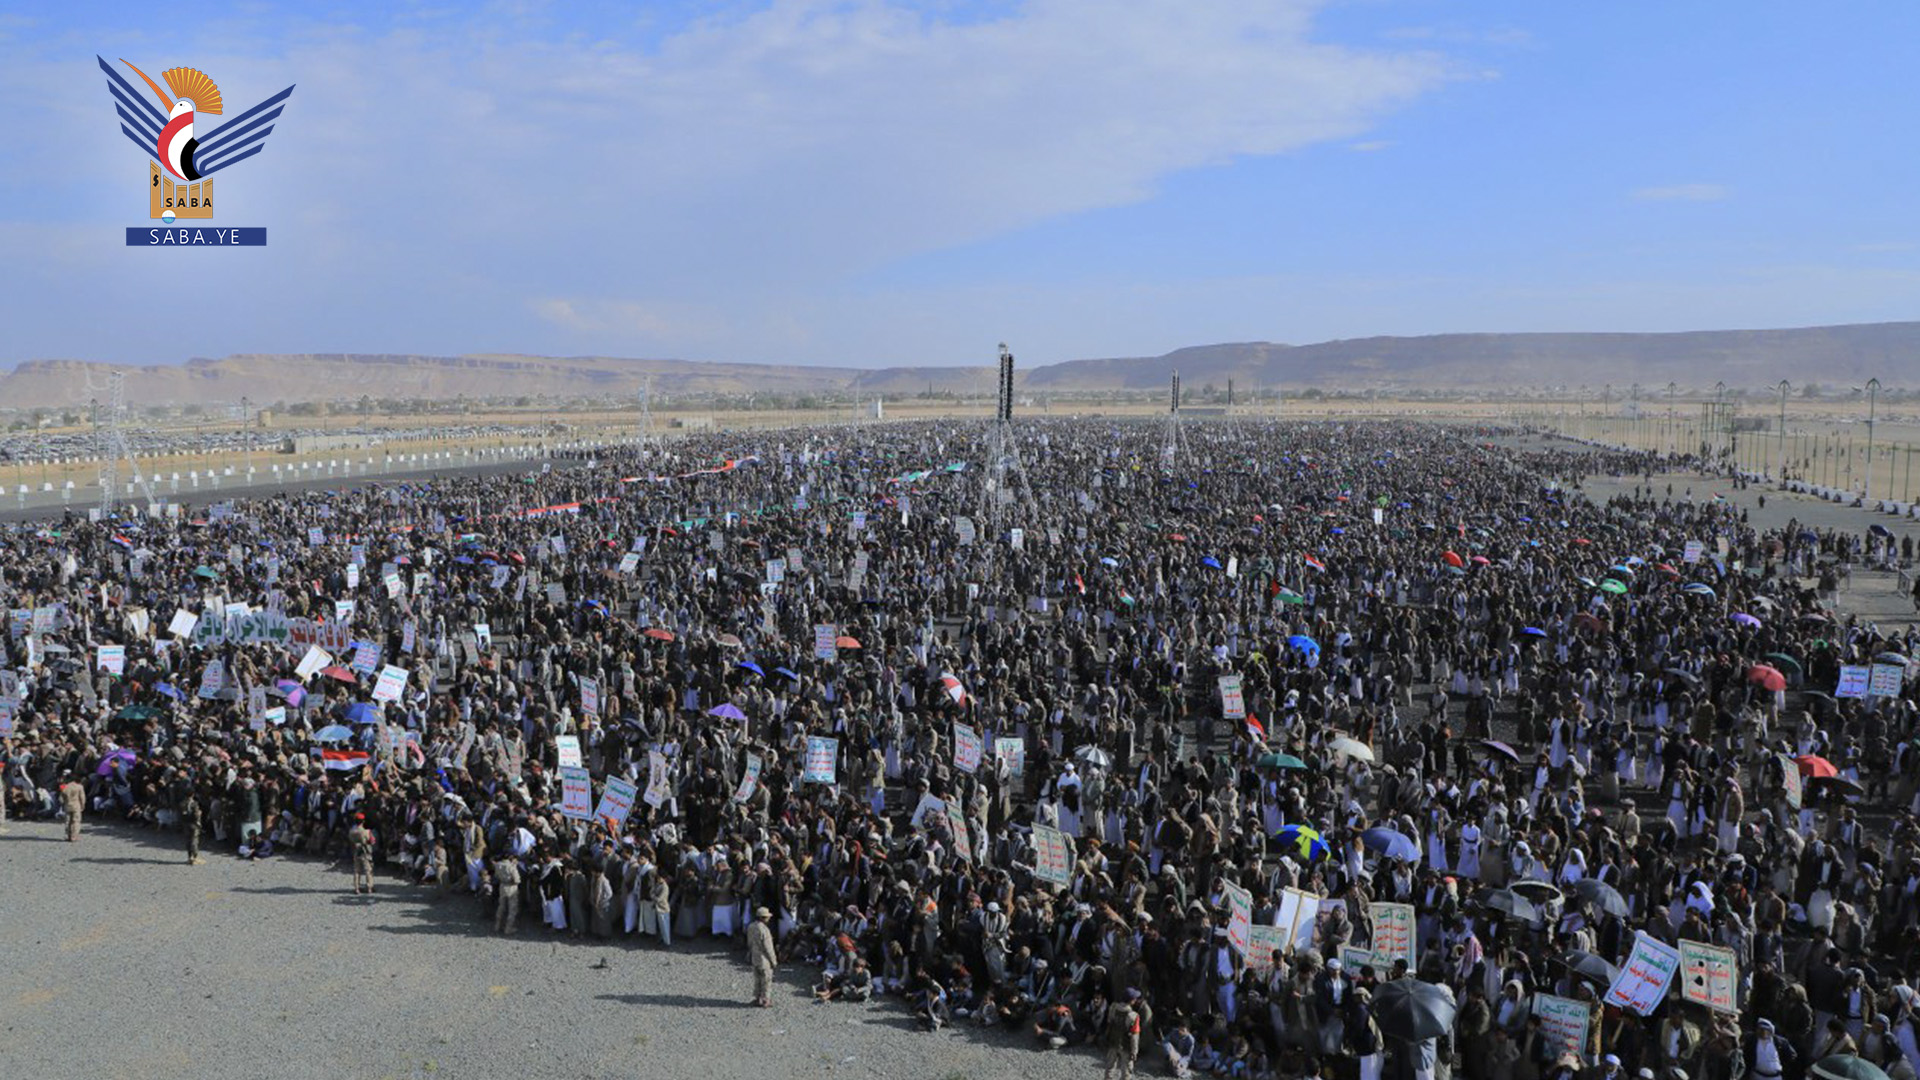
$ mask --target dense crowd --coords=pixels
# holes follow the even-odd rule
[[[1525,446],[1495,431],[1408,424],[1187,423],[1171,451],[1161,424],[1066,419],[1019,422],[1000,462],[980,425],[910,424],[695,437],[522,473],[237,500],[178,513],[20,525],[0,536],[0,595],[9,611],[0,701],[10,815],[123,817],[244,858],[351,859],[368,889],[388,875],[467,895],[499,931],[568,934],[649,950],[771,926],[781,960],[816,965],[821,1000],[899,999],[928,1026],[1002,1026],[1046,1051],[1092,1042],[1122,1071],[1138,1053],[1176,1075],[1413,1077],[1794,1080],[1835,1059],[1909,1079],[1920,1066],[1912,976],[1920,970],[1920,828],[1912,631],[1887,633],[1836,612],[1831,593],[1848,565],[1892,551],[1874,534],[1753,527],[1730,502],[1655,485],[1651,455]],[[1594,473],[1649,479],[1600,504],[1579,490]],[[1687,956],[1664,982],[1649,958]]]

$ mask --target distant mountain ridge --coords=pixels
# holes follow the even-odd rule
[[[1499,333],[1357,338],[1296,346],[1262,342],[1192,346],[1159,356],[1076,360],[1020,369],[1019,386],[1033,392],[1155,390],[1177,369],[1186,387],[1254,387],[1459,390],[1583,385],[1593,392],[1610,383],[1618,395],[1637,381],[1646,393],[1671,381],[1698,388],[1722,381],[1733,387],[1768,387],[1781,379],[1855,385],[1877,376],[1890,386],[1920,383],[1920,321],[1763,330],[1726,330],[1671,333]],[[929,391],[991,396],[994,381],[990,366],[861,368],[682,360],[480,354],[453,357],[398,354],[242,354],[175,365],[108,365],[76,360],[24,361],[0,378],[0,404],[16,408],[84,405],[111,369],[125,372],[128,401],[154,403],[341,400],[404,398],[631,395],[651,376],[656,395],[848,393],[901,397]]]

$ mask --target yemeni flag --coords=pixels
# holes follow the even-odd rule
[[[1083,579],[1080,574],[1075,574],[1073,580],[1079,594],[1084,595],[1086,591]]]
[[[1326,568],[1323,562],[1310,554],[1306,554],[1302,556],[1304,563],[1318,571],[1325,572]]]
[[[1265,743],[1267,739],[1267,734],[1266,730],[1257,717],[1249,712],[1245,719],[1248,732],[1250,736],[1261,743]]]
[[[122,534],[116,534],[111,537],[111,542],[125,550],[131,551],[133,547],[133,543],[130,538]]]
[[[370,760],[370,756],[366,751],[348,750],[331,750],[323,749],[317,754],[325,770],[352,771],[366,766]]]

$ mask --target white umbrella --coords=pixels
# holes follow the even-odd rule
[[[1353,758],[1360,761],[1371,763],[1376,760],[1374,752],[1369,746],[1353,739],[1344,737],[1332,740],[1328,745],[1328,749],[1334,753]]]

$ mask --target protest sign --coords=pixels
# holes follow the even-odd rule
[[[1256,923],[1250,927],[1248,950],[1245,961],[1248,968],[1264,975],[1274,969],[1274,956],[1276,952],[1284,954],[1287,947],[1286,928]]]
[[[910,827],[917,829],[924,828],[933,820],[945,820],[945,801],[928,793],[922,793],[910,818]]]
[[[954,727],[954,750],[956,767],[965,772],[972,773],[977,771],[982,760],[984,749],[984,742],[978,731],[968,725],[956,723]]]
[[[1039,880],[1065,888],[1070,884],[1074,860],[1072,840],[1057,829],[1036,823],[1033,828],[1033,836],[1035,847],[1035,860],[1034,875]]]
[[[178,609],[170,621],[168,628],[169,635],[178,638],[187,638],[191,636],[198,622],[198,617],[183,609]]]
[[[1683,939],[1678,944],[1680,959],[1682,998],[1720,1012],[1738,1014],[1740,1010],[1737,1003],[1738,969],[1736,954],[1731,949]]]
[[[584,764],[579,740],[577,736],[571,735],[560,735],[555,738],[556,749],[558,757],[557,764],[562,767],[576,767]]]
[[[1383,963],[1390,964],[1397,959],[1404,959],[1411,969],[1415,962],[1416,912],[1411,904],[1375,902],[1369,908],[1373,926],[1371,952]]]
[[[837,627],[831,624],[815,624],[814,629],[814,658],[822,660],[834,660],[837,656]]]
[[[309,678],[318,671],[332,663],[332,656],[317,645],[311,645],[295,669],[296,676],[303,681]]]
[[[1011,778],[1018,779],[1023,776],[1024,770],[1025,742],[1017,737],[1001,737],[994,740],[994,754],[997,763],[1004,763]]]
[[[1867,665],[1842,665],[1834,693],[1835,698],[1864,698],[1869,694],[1871,670]]]
[[[957,799],[950,799],[945,802],[946,824],[952,839],[954,853],[963,860],[973,861],[971,837],[966,818]]]
[[[651,807],[658,808],[665,803],[670,794],[669,788],[670,784],[669,765],[667,758],[657,750],[649,750],[649,781],[642,799]]]
[[[600,694],[597,679],[582,677],[579,681],[581,704],[582,712],[589,716],[598,716],[600,712]]]
[[[561,815],[565,817],[578,820],[593,820],[590,776],[585,768],[576,766],[563,766],[558,770],[562,787]]]
[[[836,783],[838,739],[811,735],[807,739],[802,783],[820,783],[832,785]]]
[[[1798,810],[1802,808],[1804,798],[1803,789],[1803,781],[1798,765],[1793,758],[1785,754],[1778,754],[1777,758],[1782,770],[1783,786],[1783,796],[1791,808]]]
[[[1603,1000],[1607,1004],[1629,1009],[1643,1016],[1651,1014],[1665,997],[1680,963],[1679,951],[1642,931],[1636,931],[1636,938],[1627,962],[1620,970]]]
[[[117,676],[124,674],[125,668],[125,647],[121,645],[99,645],[96,654],[96,669]]]
[[[1871,666],[1867,695],[1877,697],[1898,697],[1904,684],[1905,665],[1876,663]]]
[[[1228,912],[1227,931],[1228,944],[1245,959],[1251,946],[1252,910],[1252,897],[1249,891],[1231,883],[1223,883],[1224,902]]]
[[[1538,992],[1533,995],[1532,1013],[1541,1019],[1541,1035],[1553,1049],[1553,1056],[1571,1052],[1585,1060],[1591,1014],[1588,1006],[1585,1002]]]
[[[372,694],[373,701],[384,703],[399,702],[404,692],[409,674],[406,668],[393,665],[385,665],[380,670]]]
[[[615,831],[623,828],[631,812],[638,790],[636,785],[622,777],[609,777],[593,814],[596,819],[611,819]]]
[[[731,799],[737,803],[744,803],[752,796],[763,767],[763,760],[758,754],[748,753],[745,771]]]
[[[1226,720],[1245,720],[1246,714],[1242,690],[1242,677],[1238,674],[1226,674],[1218,677],[1218,685],[1222,703],[1222,715]]]

